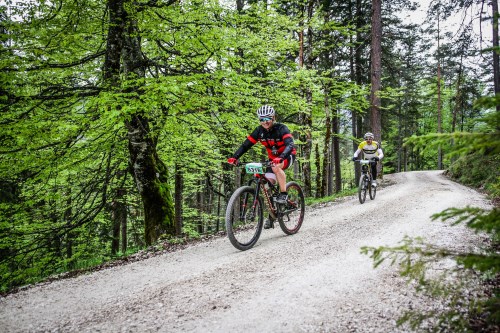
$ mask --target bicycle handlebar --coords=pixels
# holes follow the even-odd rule
[[[362,161],[369,161],[371,163],[375,163],[379,161],[377,160],[376,160],[373,158],[369,159],[359,159],[353,160],[353,162],[357,162],[360,163]]]
[[[236,164],[230,164],[237,167],[244,166],[248,164],[255,163],[262,163],[263,167],[271,166],[272,165],[272,161],[253,162],[247,162],[237,161]]]

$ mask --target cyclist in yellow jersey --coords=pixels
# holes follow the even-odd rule
[[[357,160],[360,153],[363,152],[364,158],[373,160],[378,161],[383,158],[384,155],[381,146],[379,142],[373,141],[374,137],[373,133],[369,132],[364,135],[365,141],[361,142],[358,147],[358,149],[354,152],[353,161]],[[376,180],[377,176],[377,163],[371,163],[371,170],[373,178],[372,182],[372,186],[377,186]]]

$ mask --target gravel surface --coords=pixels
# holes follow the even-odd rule
[[[481,241],[480,237],[460,226],[451,226],[430,219],[430,215],[451,207],[477,206],[489,207],[488,201],[478,192],[448,180],[439,170],[386,175],[373,202],[369,197],[363,205],[354,197],[306,210],[304,224],[298,234],[286,237],[279,228],[264,230],[259,241],[253,249],[243,252],[236,250],[225,237],[153,258],[76,277],[43,284],[0,298],[0,332],[408,332],[408,327],[396,327],[396,319],[408,308],[435,307],[435,301],[417,295],[398,273],[396,267],[387,265],[374,269],[372,260],[359,252],[362,246],[396,245],[406,236],[422,236],[429,243],[467,248]]]

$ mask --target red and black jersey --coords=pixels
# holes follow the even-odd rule
[[[265,146],[270,160],[277,157],[286,158],[290,155],[295,155],[296,151],[294,144],[293,138],[287,126],[276,122],[268,131],[261,126],[258,126],[247,138],[233,156],[237,159],[250,149],[255,144],[259,142]]]

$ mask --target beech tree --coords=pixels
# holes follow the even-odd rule
[[[256,4],[246,15],[237,15],[214,2],[205,4],[154,1],[146,3],[112,0],[106,3],[88,0],[81,2],[47,3],[20,3],[2,12],[6,19],[2,28],[2,46],[5,57],[1,70],[3,88],[1,134],[2,143],[0,180],[13,188],[13,197],[1,199],[8,204],[1,206],[2,254],[2,272],[20,276],[31,269],[39,275],[63,269],[70,262],[105,255],[100,242],[116,241],[118,220],[123,218],[119,202],[137,203],[133,196],[140,197],[141,207],[131,206],[129,223],[143,222],[143,241],[133,238],[136,246],[154,243],[160,236],[171,237],[176,234],[172,197],[175,163],[181,161],[184,169],[195,177],[185,177],[185,183],[190,184],[218,169],[221,161],[238,136],[243,138],[258,105],[267,100],[287,104],[294,92],[286,85],[294,85],[287,57],[295,45],[287,41],[288,33],[282,26],[290,24],[287,18],[273,15],[256,23],[252,16],[267,10]],[[237,50],[243,50],[253,61],[238,62]],[[273,29],[270,35],[263,34],[263,27]],[[200,152],[212,152],[200,160]],[[116,221],[110,223],[110,208]],[[239,22],[237,28],[227,22]],[[129,177],[124,179],[124,171],[128,171]],[[115,242],[111,252],[118,250]],[[183,209],[188,217],[190,209]],[[15,284],[15,276],[8,280]],[[124,188],[129,198],[123,197]]]
[[[378,105],[385,153],[384,166],[390,171],[433,167],[437,155],[432,149],[423,155],[402,145],[405,137],[434,131],[437,125],[433,113],[436,86],[424,33],[393,16],[397,9],[410,6],[408,0],[380,1],[383,29],[380,38],[380,63],[370,62],[372,4],[372,0],[292,2],[237,1],[233,3],[213,1],[175,1],[86,0],[57,2],[33,1],[1,6],[0,126],[0,272],[5,278],[3,290],[58,272],[95,265],[134,250],[165,245],[183,238],[223,231],[223,216],[227,199],[237,185],[246,182],[245,175],[224,163],[257,124],[255,110],[262,104],[272,104],[278,112],[279,120],[291,127],[298,149],[297,163],[287,171],[289,179],[301,182],[310,197],[322,198],[355,184],[348,160],[364,132],[372,130],[370,105]],[[443,129],[455,127],[473,131],[473,121],[484,112],[472,106],[484,87],[484,80],[466,65],[471,53],[458,51],[470,48],[465,33],[463,40],[443,43]],[[257,161],[266,158],[261,149],[255,147],[244,156]],[[371,85],[371,63],[383,84]],[[370,96],[380,100],[370,104]]]

